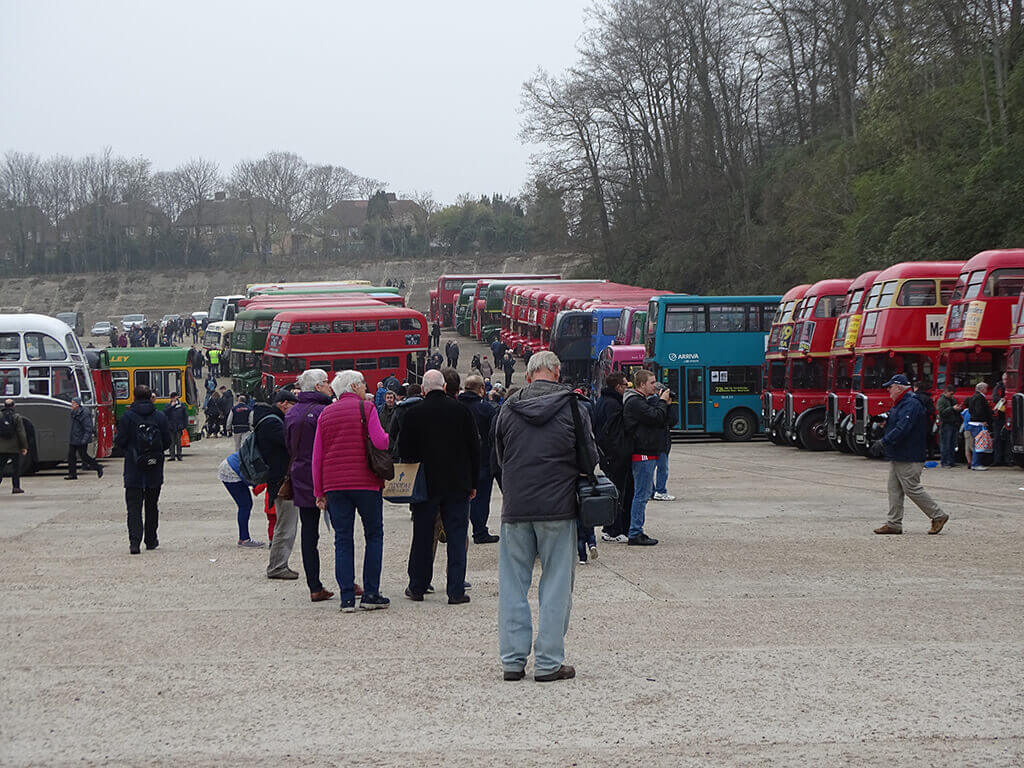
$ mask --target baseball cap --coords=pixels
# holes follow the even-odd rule
[[[892,385],[897,384],[904,386],[910,386],[910,382],[906,376],[902,374],[896,374],[882,385],[883,388],[887,388]]]

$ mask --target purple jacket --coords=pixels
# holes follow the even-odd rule
[[[292,456],[291,477],[294,504],[299,507],[315,507],[312,477],[312,457],[318,419],[321,413],[331,402],[330,398],[323,394],[315,391],[298,392],[298,403],[289,410],[285,417],[286,443]]]

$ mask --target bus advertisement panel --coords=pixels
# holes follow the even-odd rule
[[[647,312],[647,365],[672,393],[670,404],[675,411],[677,432],[719,435],[728,441],[747,441],[765,428],[757,419],[762,406],[760,398],[765,345],[781,296],[727,296],[707,297],[687,296],[659,296],[651,299]]]

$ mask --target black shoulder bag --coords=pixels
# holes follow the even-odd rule
[[[618,501],[618,491],[612,482],[604,475],[595,475],[584,455],[585,438],[576,395],[572,394],[569,400],[574,424],[576,451],[576,464],[582,477],[578,478],[576,488],[579,525],[585,528],[602,527],[613,525],[615,520]]]

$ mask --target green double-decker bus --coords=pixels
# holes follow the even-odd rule
[[[232,347],[230,363],[232,374],[232,388],[236,394],[251,394],[261,379],[260,367],[268,333],[275,316],[286,309],[279,308],[243,310],[236,317],[236,325],[232,340]]]
[[[110,348],[108,352],[113,392],[115,415],[118,419],[125,413],[133,401],[134,388],[139,385],[149,386],[153,393],[156,409],[163,409],[170,401],[171,393],[177,393],[188,411],[188,432],[191,440],[199,439],[199,427],[197,417],[201,401],[188,357],[190,348],[168,347],[149,348]]]

